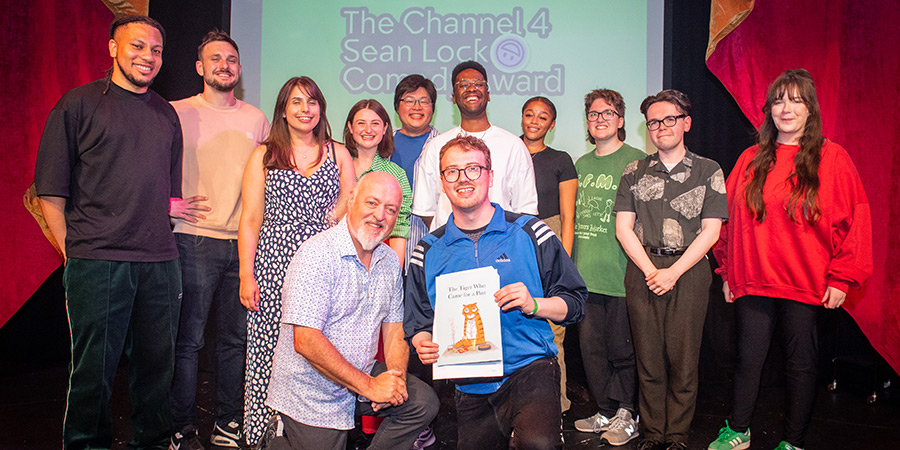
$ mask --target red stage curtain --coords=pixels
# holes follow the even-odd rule
[[[61,95],[72,88],[102,77],[111,64],[107,46],[109,25],[114,15],[101,0],[79,1],[59,0],[41,1],[2,0],[0,19],[0,47],[3,51],[4,63],[0,75],[0,87],[3,109],[0,119],[0,132],[5,140],[1,165],[3,176],[0,180],[0,210],[4,216],[0,224],[0,246],[3,256],[0,260],[0,271],[3,289],[0,295],[0,327],[4,324],[60,264],[61,260],[23,204],[23,195],[33,180],[36,153],[45,122],[50,111]]]
[[[900,10],[879,0],[712,0],[708,68],[722,81],[754,126],[762,123],[766,88],[784,69],[805,68],[813,74],[822,111],[825,136],[845,147],[854,161],[865,186],[872,213],[875,274],[861,291],[852,291],[845,307],[877,350],[896,371],[900,373],[900,287],[896,256],[900,250],[900,183],[895,181],[900,174],[900,152],[895,148],[900,140],[900,53],[896,48],[900,42]]]

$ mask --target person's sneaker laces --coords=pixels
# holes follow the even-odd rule
[[[169,450],[203,450],[204,447],[197,434],[196,428],[192,425],[187,425],[179,431],[174,434],[170,439]]]
[[[411,450],[421,450],[426,448],[432,445],[436,442],[436,438],[433,432],[433,428],[429,425],[423,430],[417,438],[412,447]]]
[[[576,420],[574,423],[575,427],[578,431],[584,432],[601,433],[607,431],[610,426],[610,420],[598,411],[596,414],[588,418]]]
[[[222,447],[240,448],[240,444],[242,435],[241,430],[241,425],[233,420],[223,427],[216,423],[216,424],[210,438],[210,442],[214,445]]]
[[[778,446],[774,449],[777,450],[803,450],[802,448],[798,447],[795,446],[785,441],[781,441]]]
[[[726,426],[720,429],[718,436],[714,441],[709,444],[708,450],[742,450],[750,447],[751,438],[749,429],[745,432],[737,432],[730,428],[727,419],[726,422]]]
[[[626,409],[620,407],[612,420],[608,430],[602,434],[601,441],[609,444],[613,446],[620,446],[625,444],[639,436],[637,421],[632,417],[632,413]]]

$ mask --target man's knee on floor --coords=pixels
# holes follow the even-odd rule
[[[510,439],[510,448],[519,450],[538,449],[563,449],[563,438],[561,430],[550,432],[532,427],[527,427],[514,430]]]

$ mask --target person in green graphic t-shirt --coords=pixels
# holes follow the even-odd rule
[[[624,276],[627,259],[616,238],[615,216],[613,207],[619,182],[626,165],[646,156],[643,152],[623,143],[625,136],[624,123],[625,105],[621,94],[613,90],[597,89],[585,95],[585,110],[589,141],[595,145],[595,149],[579,158],[575,165],[578,176],[578,189],[576,201],[575,232],[572,257],[588,288],[589,294],[585,307],[585,318],[578,326],[581,350],[588,386],[597,404],[598,411],[595,415],[575,422],[576,429],[583,432],[603,433],[601,439],[611,445],[623,445],[639,435],[635,413],[636,379],[635,358],[625,300]]]

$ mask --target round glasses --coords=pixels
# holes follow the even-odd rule
[[[440,172],[442,177],[446,182],[451,183],[457,182],[460,178],[460,174],[464,171],[466,176],[470,181],[474,181],[480,178],[482,172],[486,167],[479,165],[470,165],[462,169],[460,169],[453,167],[445,169]]]

